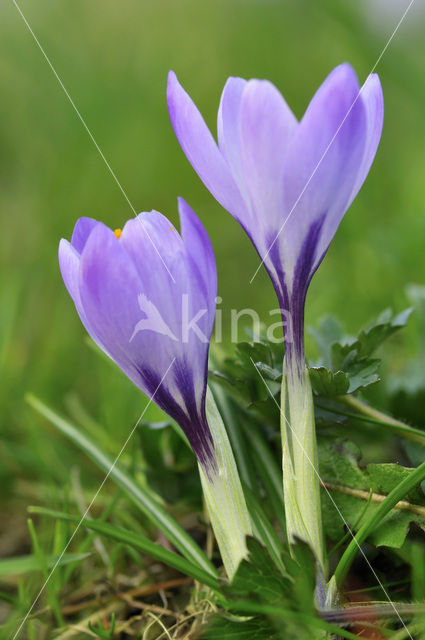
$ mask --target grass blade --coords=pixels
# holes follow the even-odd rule
[[[16,575],[38,571],[42,569],[39,558],[32,554],[30,555],[18,556],[10,558],[0,559],[0,576],[3,577],[11,575]],[[92,554],[90,553],[78,553],[74,554],[64,554],[57,566],[66,565],[84,560]],[[46,556],[46,564],[48,569],[52,568],[56,563],[58,559],[58,556]]]
[[[208,586],[213,590],[218,591],[218,579],[205,570],[200,568],[198,564],[193,563],[174,552],[169,550],[139,534],[134,534],[126,530],[101,521],[90,519],[91,520],[84,519],[82,523],[85,527],[101,535],[132,547],[145,554],[199,581]],[[29,507],[30,512],[78,524],[81,521],[79,517],[55,511],[41,507]]]
[[[91,440],[68,421],[50,408],[37,398],[30,394],[27,398],[28,403],[93,460],[106,473],[110,472],[110,476],[123,491],[146,516],[149,520],[159,528],[173,545],[191,562],[197,565],[213,577],[217,575],[216,569],[202,550],[179,524],[149,492],[137,485],[125,471],[117,465],[113,465],[113,460],[108,456]]]

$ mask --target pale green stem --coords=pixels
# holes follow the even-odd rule
[[[318,470],[317,447],[315,429],[313,397],[308,371],[304,362],[300,363],[293,358],[284,358],[281,397],[281,425],[283,460],[283,480],[286,518],[288,539],[290,543],[297,537],[309,543],[324,574],[325,574],[324,548],[320,500],[320,486]]]
[[[247,555],[246,536],[252,534],[252,527],[241,484],[235,460],[225,428],[212,394],[208,388],[206,399],[206,412],[208,424],[214,441],[216,469],[212,469],[207,472],[199,465],[200,475],[205,499],[212,526],[222,558],[227,575],[231,580],[240,562]]]

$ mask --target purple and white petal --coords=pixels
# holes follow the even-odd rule
[[[222,94],[218,116],[219,155],[214,141],[194,104],[178,83],[173,73],[169,76],[169,102],[172,122],[183,150],[205,184],[220,203],[239,221],[250,237],[271,277],[280,301],[287,299],[294,286],[300,289],[299,300],[304,299],[309,282],[323,257],[342,218],[362,184],[371,166],[382,130],[383,108],[382,92],[377,76],[370,76],[361,91],[354,71],[350,65],[344,64],[333,70],[314,96],[302,120],[298,123],[281,95],[273,85],[264,81],[229,78]],[[228,178],[219,154],[230,171],[243,199],[242,205],[228,188]]]
[[[366,178],[376,154],[377,148],[381,137],[384,117],[384,105],[382,89],[379,77],[375,74],[370,74],[366,80],[361,90],[361,99],[366,112],[366,142],[363,157],[354,189],[350,197],[350,204],[357,194]]]
[[[60,271],[66,287],[74,303],[81,320],[85,328],[91,336],[94,341],[102,348],[103,348],[98,337],[90,324],[83,309],[80,295],[79,284],[80,256],[76,249],[66,240],[62,239],[59,245],[58,257],[59,261]]]
[[[263,230],[264,234],[279,225],[284,207],[284,174],[285,162],[293,135],[297,128],[297,121],[279,91],[268,81],[250,80],[245,87],[242,97],[239,116],[239,131],[243,174],[253,218],[250,224],[250,235],[254,236]]]
[[[174,72],[170,71],[168,78],[167,99],[171,122],[177,138],[186,156],[201,179],[220,204],[239,220],[243,220],[245,213],[245,204],[225,160],[221,154],[215,141],[200,113],[189,96],[180,85]]]
[[[245,180],[242,169],[240,142],[239,117],[242,97],[247,81],[241,78],[235,77],[230,77],[226,83],[222,93],[218,112],[217,123],[218,144],[221,153],[226,160],[235,181],[242,195],[245,196]]]
[[[76,224],[76,247],[62,239],[59,249],[59,260],[62,275],[82,321],[88,332],[104,351],[115,361],[131,380],[182,426],[201,463],[214,467],[212,438],[205,417],[205,399],[208,352],[215,307],[216,283],[214,255],[206,233],[193,211],[183,202],[181,209],[186,239],[191,242],[190,249],[167,218],[156,212],[143,213],[127,222],[119,237],[102,223],[84,220]],[[194,317],[196,322],[192,331],[191,321]],[[190,329],[185,332],[184,327],[188,324]]]
[[[186,253],[190,262],[190,266],[188,270],[199,278],[201,285],[200,297],[204,297],[208,310],[207,327],[209,328],[208,335],[208,339],[211,333],[214,321],[215,309],[215,300],[217,293],[217,274],[214,254],[212,245],[205,229],[199,219],[183,198],[178,198],[178,205],[182,236]]]
[[[365,108],[359,96],[359,87],[355,73],[349,65],[344,64],[336,68],[323,83],[312,100],[293,137],[286,160],[284,181],[285,204],[280,237],[281,252],[284,256],[285,271],[293,270],[312,226],[321,221],[321,231],[316,236],[315,254],[313,263],[317,268],[348,205],[349,199],[354,187],[365,150],[367,125]]]

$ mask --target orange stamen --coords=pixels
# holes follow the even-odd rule
[[[120,238],[122,234],[122,230],[119,228],[115,229],[114,232],[115,236],[119,239]]]

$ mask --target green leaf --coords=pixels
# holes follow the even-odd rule
[[[35,571],[39,571],[43,568],[38,558],[34,555],[27,555],[25,556],[18,556],[4,559],[0,559],[0,576],[17,575]],[[51,569],[61,557],[58,566],[66,565],[75,562],[79,562],[89,557],[92,553],[70,554],[64,554],[62,557],[58,556],[47,556],[46,560],[47,568]]]
[[[150,540],[146,537],[126,530],[98,520],[90,519],[90,520],[55,511],[39,507],[29,507],[30,512],[74,523],[78,526],[80,524],[86,528],[94,531],[106,537],[128,545],[152,558],[161,562],[203,583],[216,591],[218,590],[218,580],[208,572],[202,569],[198,565]]]
[[[322,507],[324,526],[328,536],[334,540],[340,539],[345,534],[345,524],[336,509],[335,504],[342,516],[353,531],[358,530],[367,518],[377,511],[385,496],[416,470],[394,464],[370,464],[363,468],[359,465],[360,459],[360,452],[356,445],[348,441],[319,438],[319,449],[320,475],[331,495],[331,499],[326,491],[322,493]],[[404,499],[406,504],[401,508],[393,508],[371,535],[371,542],[377,546],[385,546],[398,548],[403,545],[411,523],[415,522],[423,527],[425,522],[425,498],[420,488],[414,488]],[[365,502],[369,499],[371,490],[372,494],[368,507],[364,513]]]
[[[360,528],[344,552],[336,568],[334,575],[332,579],[337,587],[341,586],[354,559],[360,547],[377,529],[383,523],[386,516],[388,516],[393,508],[397,508],[409,493],[416,489],[425,478],[425,462],[415,469],[398,483],[377,507],[376,511],[369,514]]]
[[[391,309],[387,309],[382,312],[374,323],[371,323],[368,328],[360,332],[357,339],[360,344],[359,351],[359,357],[370,357],[383,342],[406,325],[409,318],[414,308],[409,308],[394,316]]]
[[[300,637],[300,628],[310,630],[309,638],[316,638],[311,633],[318,621],[314,604],[315,580],[315,563],[310,549],[303,543],[299,541],[292,548],[292,557],[286,547],[282,554],[282,562],[286,569],[285,574],[277,567],[267,548],[254,538],[247,538],[248,556],[239,566],[230,585],[223,585],[222,592],[226,598],[225,605],[227,612],[218,619],[212,618],[212,625],[203,637],[211,639],[216,638],[220,629],[223,633],[222,638],[234,639],[247,638],[295,639]],[[254,620],[241,619],[234,616],[245,612],[256,617]],[[292,620],[290,615],[295,612],[303,615]],[[276,615],[277,611],[289,612],[287,616]],[[257,631],[265,634],[258,636],[252,634]],[[310,616],[309,623],[303,619]]]
[[[285,574],[281,569],[277,568],[267,548],[254,538],[247,538],[248,558],[242,561],[230,585],[223,586],[223,592],[230,601],[249,598],[251,602],[267,604],[284,604],[288,608],[305,612],[315,613],[314,595],[316,580],[315,562],[311,551],[305,543],[298,541],[291,548],[291,554],[286,547],[282,555],[282,562],[285,568]]]
[[[350,384],[349,376],[345,373],[341,371],[334,372],[324,367],[310,367],[309,370],[311,383],[313,388],[317,395],[328,397],[334,397],[346,394],[348,391]]]
[[[179,524],[165,509],[154,496],[154,494],[143,487],[135,483],[122,467],[117,464],[99,448],[99,446],[82,433],[67,420],[58,414],[34,396],[29,395],[27,399],[29,404],[90,457],[123,491],[132,502],[145,514],[148,519],[162,531],[170,541],[182,554],[185,558],[201,567],[212,576],[218,575],[216,570],[203,551],[193,540]]]
[[[245,486],[244,491],[248,509],[254,528],[255,537],[269,550],[270,555],[278,569],[284,574],[285,570],[282,560],[282,556],[284,549],[272,524],[265,513],[259,501],[249,488]]]
[[[253,538],[248,538],[247,543],[249,552],[248,558],[241,563],[230,585],[223,585],[222,590],[227,599],[222,603],[226,611],[211,617],[207,628],[200,637],[204,640],[255,640],[259,639],[280,640],[298,640],[305,637],[311,640],[323,640],[325,631],[353,640],[357,637],[320,617],[315,606],[316,566],[311,550],[305,543],[298,541],[292,546],[291,555],[286,549],[283,554],[283,562],[288,571],[283,575],[275,566],[266,548]]]
[[[279,602],[285,592],[284,587],[289,580],[282,580],[282,574],[276,567],[266,548],[255,539],[251,537],[248,541],[248,558],[242,561],[226,592],[230,596],[245,596],[249,595],[251,599],[262,602],[273,603]]]
[[[242,405],[260,413],[264,416],[264,410],[270,415],[276,414],[276,408],[253,363],[261,370],[262,374],[271,384],[272,391],[279,394],[284,349],[282,344],[268,341],[264,336],[261,340],[251,343],[244,341],[236,344],[234,355],[225,359],[220,366],[220,371],[214,370],[210,372],[211,378],[220,385]]]
[[[358,334],[357,338],[344,337],[341,325],[331,317],[327,316],[321,321],[316,329],[310,329],[322,357],[315,367],[310,368],[310,373],[312,385],[316,394],[326,397],[336,397],[347,393],[351,394],[379,381],[378,369],[381,360],[370,357],[382,343],[405,325],[413,309],[409,308],[394,317],[390,309],[384,310],[376,320]]]

